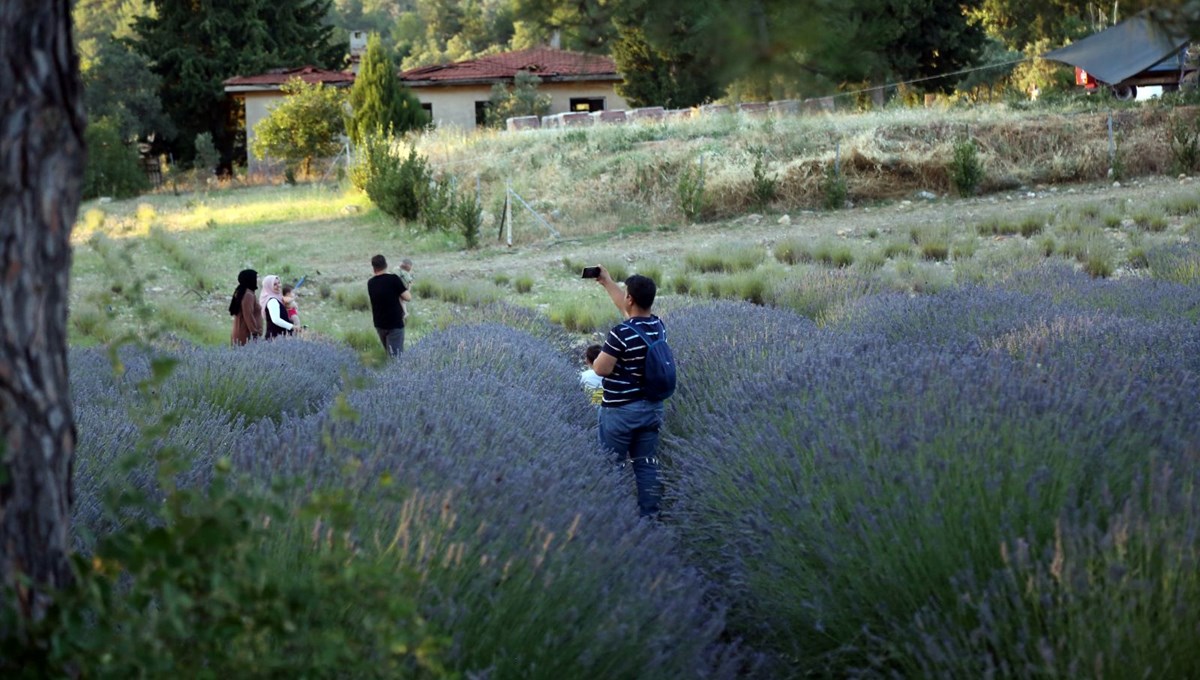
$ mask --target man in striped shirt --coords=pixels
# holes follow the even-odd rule
[[[657,450],[663,418],[663,405],[661,401],[649,401],[643,394],[641,384],[644,373],[648,344],[630,325],[635,325],[652,342],[666,332],[663,323],[650,312],[657,291],[653,279],[636,274],[626,278],[624,290],[611,277],[605,268],[600,267],[598,279],[626,320],[611,329],[592,369],[603,378],[603,396],[599,416],[599,437],[603,447],[616,453],[619,463],[631,462],[636,482],[639,508],[642,516],[658,515],[661,490]]]

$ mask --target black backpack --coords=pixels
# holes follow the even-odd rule
[[[650,401],[662,401],[670,397],[675,391],[677,378],[675,361],[671,350],[666,340],[665,326],[658,339],[651,341],[646,334],[632,323],[626,322],[626,326],[635,332],[648,346],[641,388],[646,399]]]

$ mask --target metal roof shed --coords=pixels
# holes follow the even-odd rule
[[[1142,84],[1177,84],[1186,69],[1182,52],[1190,40],[1185,36],[1173,35],[1163,26],[1144,15],[1138,15],[1077,42],[1044,54],[1043,58],[1064,63],[1080,69],[1098,81],[1111,85],[1120,98],[1123,93],[1132,98],[1135,85]],[[1158,73],[1157,77],[1150,76],[1147,71]]]

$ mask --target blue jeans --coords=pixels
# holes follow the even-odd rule
[[[377,332],[384,347],[388,354],[394,357],[403,352],[405,331],[404,327],[390,329],[376,328]]]
[[[657,455],[659,433],[663,420],[663,403],[642,400],[615,407],[600,407],[599,412],[599,437],[602,447],[615,453],[619,464],[632,463],[636,483],[639,508],[642,516],[657,516],[662,492],[659,471],[660,464]]]

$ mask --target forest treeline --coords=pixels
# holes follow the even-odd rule
[[[225,96],[220,83],[228,77],[308,64],[335,69],[348,65],[348,32],[362,30],[376,35],[401,69],[550,44],[572,50],[612,55],[625,79],[619,91],[632,105],[693,106],[718,99],[761,100],[815,96],[895,82],[916,81],[905,93],[956,92],[967,98],[989,98],[1006,89],[1048,91],[1069,85],[1070,72],[1026,59],[1111,25],[1150,4],[1173,22],[1196,25],[1200,0],[1113,2],[990,0],[424,0],[248,0],[223,6],[162,0],[78,0],[73,13],[90,118],[110,118],[122,139],[147,138],[182,161],[193,158],[196,135],[210,133],[226,164],[235,145],[237,107]]]

